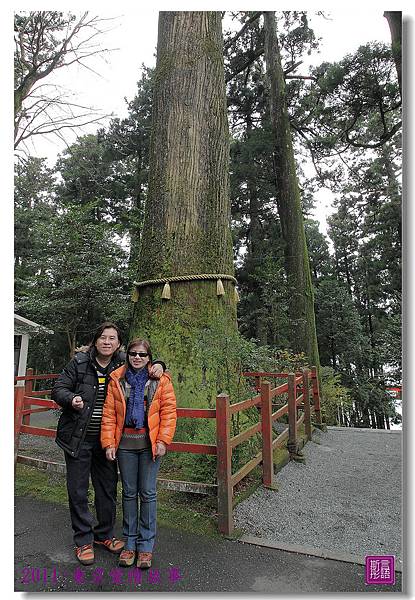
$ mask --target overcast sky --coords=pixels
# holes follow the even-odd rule
[[[157,37],[158,10],[142,10],[100,11],[95,10],[90,13],[109,19],[106,26],[110,29],[102,38],[102,46],[115,50],[89,63],[99,75],[76,66],[58,72],[53,81],[67,89],[73,100],[88,106],[94,106],[105,113],[123,118],[127,115],[125,97],[129,100],[133,99],[143,63],[147,66],[154,66]],[[316,65],[324,61],[334,61],[342,59],[346,54],[356,51],[359,46],[370,41],[390,42],[389,28],[382,9],[362,8],[356,19],[356,10],[326,12],[327,19],[317,15],[312,8],[309,12],[309,21],[317,36],[322,38],[320,52],[308,57],[310,64]],[[55,161],[57,156],[66,146],[52,135],[49,141],[45,139],[36,139],[36,146],[31,148],[31,152],[39,156],[46,156],[52,165]],[[326,232],[326,216],[330,213],[333,197],[327,190],[321,190],[316,197],[316,206],[314,215],[320,222],[321,231]],[[306,74],[308,65],[304,63],[297,72]],[[75,137],[68,132],[66,135],[68,143],[74,142]],[[94,126],[84,131],[91,132],[97,130]]]
[[[112,113],[116,116],[122,117],[127,115],[124,96],[130,100],[135,96],[136,83],[140,76],[141,65],[154,66],[157,40],[157,31],[158,11],[129,10],[120,12],[97,12],[98,16],[114,20],[107,22],[107,27],[112,29],[101,38],[103,47],[116,49],[93,62],[88,62],[100,75],[95,75],[90,71],[74,66],[67,70],[60,70],[54,80],[76,96],[82,104],[95,106],[106,113]],[[387,42],[391,41],[387,21],[382,15],[382,9],[367,9],[360,11],[358,20],[355,11],[341,12],[333,12],[329,14],[330,21],[309,12],[310,25],[315,29],[317,36],[322,37],[320,53],[310,57],[310,64],[318,64],[325,60],[334,61],[343,58],[347,53],[355,51],[360,45],[374,40]],[[54,137],[53,142],[41,141],[36,142],[36,153],[53,158],[64,148],[64,144],[57,142]],[[304,65],[298,70],[306,72],[308,68]]]

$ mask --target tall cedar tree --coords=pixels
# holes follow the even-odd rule
[[[305,352],[311,364],[319,366],[319,360],[314,309],[314,298],[301,204],[301,200],[296,171],[290,125],[288,116],[285,84],[277,38],[274,12],[264,12],[265,32],[265,55],[268,78],[271,125],[274,136],[274,164],[277,193],[278,208],[285,247],[285,266],[289,293],[290,341],[292,349],[297,352]]]
[[[234,274],[230,221],[229,166],[229,144],[220,12],[161,12],[159,16],[157,58],[154,87],[149,186],[137,277],[139,281],[187,275],[212,274]],[[148,336],[157,354],[165,360],[173,374],[180,405],[213,405],[217,393],[231,386],[234,368],[227,363],[226,352],[216,354],[218,345],[226,344],[237,335],[234,284],[224,279],[225,296],[217,296],[216,281],[198,281],[171,283],[171,300],[162,300],[163,285],[151,285],[140,288],[131,335]]]
[[[400,94],[402,98],[402,11],[385,11],[384,16],[388,22],[391,34],[392,52],[395,63],[397,74]]]

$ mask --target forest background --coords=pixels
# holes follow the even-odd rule
[[[388,427],[399,422],[394,400],[386,393],[386,386],[402,383],[401,346],[401,98],[391,42],[370,42],[370,25],[367,44],[337,62],[304,68],[305,58],[316,51],[319,44],[304,12],[277,12],[282,63],[286,79],[288,104],[315,300],[315,313],[326,419],[329,424]],[[96,324],[106,318],[116,320],[127,333],[132,322],[131,283],[135,279],[147,190],[153,68],[143,67],[134,99],[128,101],[126,117],[114,117],[96,133],[81,136],[61,154],[54,165],[23,150],[16,164],[15,195],[15,311],[54,330],[55,336],[33,338],[29,363],[39,372],[58,372],[79,344],[87,342]],[[233,13],[233,32],[224,27],[225,62],[231,147],[230,170],[234,259],[239,292],[238,325],[245,342],[239,349],[242,369],[290,368],[307,363],[307,357],[293,351],[281,229],[277,207],[263,57],[261,50],[263,30],[259,19],[232,44],[235,35],[255,13]],[[331,191],[335,199],[325,235],[312,215],[317,195],[322,186]]]

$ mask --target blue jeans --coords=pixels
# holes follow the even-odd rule
[[[151,448],[139,450],[118,449],[117,456],[122,482],[123,530],[125,541],[125,549],[140,552],[152,552],[155,540],[157,513],[156,488],[156,481],[160,463],[160,456],[153,461]],[[138,496],[140,500],[139,520],[138,518]]]

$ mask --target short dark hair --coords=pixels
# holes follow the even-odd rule
[[[128,353],[134,345],[141,345],[145,348],[147,353],[149,354],[150,362],[152,362],[152,351],[150,346],[150,342],[147,340],[139,338],[135,338],[129,342],[126,351],[126,360],[129,365],[129,360]]]
[[[96,330],[93,339],[91,343],[91,347],[95,346],[96,342],[101,336],[103,333],[105,329],[112,328],[116,330],[120,347],[122,343],[122,336],[120,328],[114,323],[109,321],[104,321]]]

